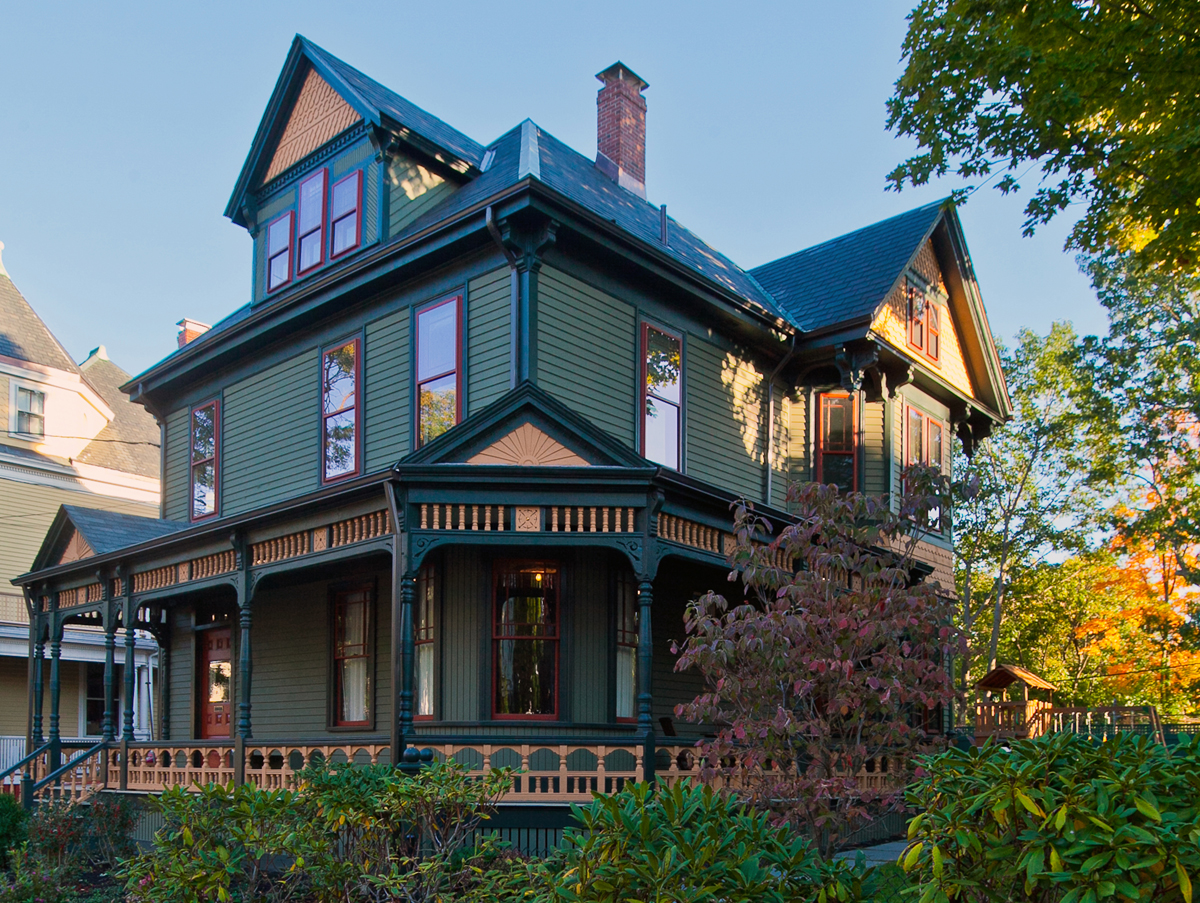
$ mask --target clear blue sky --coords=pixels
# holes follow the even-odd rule
[[[909,2],[886,0],[838,3],[474,2],[447,3],[214,0],[204,3],[7,3],[0,12],[0,232],[6,269],[38,312],[77,360],[103,342],[115,362],[136,374],[175,347],[175,323],[185,315],[211,324],[247,300],[250,280],[250,237],[221,215],[294,34],[298,32],[485,144],[527,117],[586,155],[595,155],[595,73],[620,58],[648,82],[647,187],[649,198],[744,267],[751,267],[946,195],[956,181],[898,193],[885,192],[885,175],[912,147],[885,132],[885,102],[897,76]],[[1055,319],[1071,319],[1083,333],[1104,330],[1104,315],[1062,243],[1070,223],[1054,223],[1030,240],[1020,236],[1023,202],[986,188],[960,211],[992,326],[1006,340],[1025,325],[1044,332]]]

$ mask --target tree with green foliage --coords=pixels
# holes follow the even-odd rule
[[[1109,249],[1138,252],[1141,261],[1193,272],[1200,271],[1200,38],[1200,3],[1164,0],[922,0],[911,13],[903,50],[905,68],[888,103],[888,129],[916,140],[920,151],[889,173],[891,186],[920,185],[952,170],[969,181],[1003,173],[996,186],[1004,193],[1017,191],[1026,172],[1040,166],[1040,184],[1026,206],[1026,235],[1071,205],[1087,203],[1087,211],[1071,233],[1068,245],[1091,253]],[[960,201],[971,189],[957,191]]]

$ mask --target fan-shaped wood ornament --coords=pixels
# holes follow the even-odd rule
[[[527,421],[469,459],[467,463],[530,466],[590,466],[587,461]]]

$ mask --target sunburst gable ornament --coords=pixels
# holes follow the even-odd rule
[[[587,461],[529,422],[525,422],[468,460],[469,464],[489,464],[527,466],[590,466]]]

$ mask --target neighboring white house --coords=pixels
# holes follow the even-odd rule
[[[0,257],[0,771],[23,754],[29,722],[27,683],[30,673],[28,616],[23,595],[9,581],[30,568],[41,542],[62,504],[151,517],[158,517],[160,431],[153,417],[118,391],[130,376],[108,359],[103,345],[95,349],[82,364],[76,364],[13,284]],[[103,708],[104,637],[98,630],[73,626],[65,630],[62,649],[60,713],[63,738],[98,736]],[[150,723],[158,648],[151,637],[139,635],[136,646],[135,710],[140,735]],[[48,662],[45,666],[46,702],[43,707],[48,713]]]

